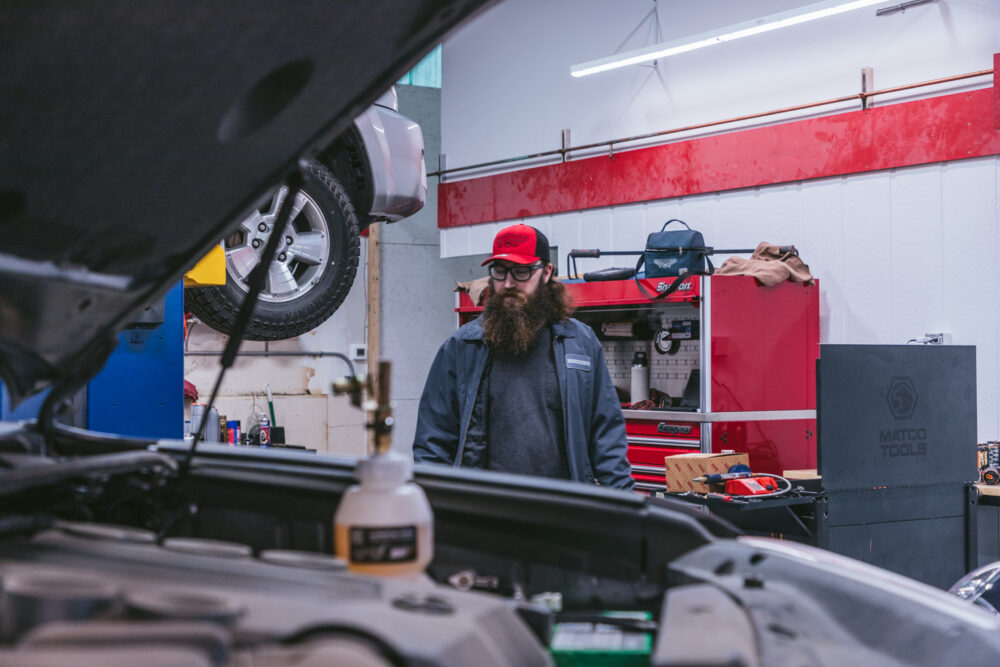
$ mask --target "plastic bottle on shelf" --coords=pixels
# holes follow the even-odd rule
[[[344,493],[334,519],[335,554],[346,561],[349,569],[357,573],[384,576],[406,576],[423,574],[433,555],[433,518],[430,506],[422,489],[412,482],[412,460],[392,451],[373,455],[358,462],[355,474],[360,483],[351,487]]]
[[[632,361],[631,372],[630,403],[635,404],[640,402],[649,398],[649,369],[647,355],[643,352],[639,351],[635,353]]]
[[[205,405],[200,403],[193,403],[191,406],[191,419],[189,423],[190,427],[186,433],[194,434],[202,424],[202,420],[204,416]],[[201,439],[204,440],[204,432],[203,430]]]
[[[201,435],[199,439],[202,442],[210,443],[219,441],[217,421],[218,419],[218,411],[214,406],[209,409],[207,413],[205,411],[206,405],[201,403],[193,403],[191,407],[190,433],[196,433],[204,420],[204,428],[200,430]]]
[[[215,443],[219,442],[219,435],[218,430],[215,426],[219,418],[217,407],[213,406],[209,409],[206,421],[206,427],[204,435],[205,442],[211,442]]]

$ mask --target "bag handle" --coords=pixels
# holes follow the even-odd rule
[[[698,271],[688,272],[677,276],[665,291],[661,292],[654,296],[648,292],[642,284],[639,278],[639,270],[644,262],[644,255],[641,255],[637,263],[635,271],[635,281],[638,288],[644,295],[652,300],[661,299],[666,297],[673,293],[679,288],[683,281],[689,277],[697,275],[710,275],[714,273],[714,266],[707,254],[705,258],[708,268],[706,272]]]
[[[664,223],[662,229],[661,227],[661,232],[665,230],[668,225],[674,222],[676,222],[681,224],[690,231],[689,225],[685,222],[679,219],[670,219]]]

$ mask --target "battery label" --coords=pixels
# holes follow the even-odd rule
[[[355,563],[401,563],[415,561],[417,556],[417,526],[405,526],[381,527],[374,528],[364,527],[353,527],[349,528],[350,560]]]

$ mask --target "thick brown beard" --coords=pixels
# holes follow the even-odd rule
[[[529,298],[515,288],[503,289],[491,295],[484,308],[482,319],[484,341],[493,352],[507,355],[522,356],[530,350],[542,327],[554,322],[567,319],[572,311],[564,286],[553,279],[539,287]],[[508,297],[514,297],[516,302],[508,303]]]

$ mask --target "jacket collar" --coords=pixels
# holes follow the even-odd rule
[[[474,341],[481,341],[483,336],[481,318],[477,318],[464,327],[460,331],[460,336],[461,340]],[[571,321],[560,321],[552,325],[553,331],[556,336],[570,338],[574,337],[574,330]]]
[[[558,336],[570,338],[574,337],[574,330],[570,320],[553,323],[553,332]]]
[[[481,318],[477,317],[476,319],[464,326],[459,331],[460,339],[468,341],[481,341],[483,336]]]

